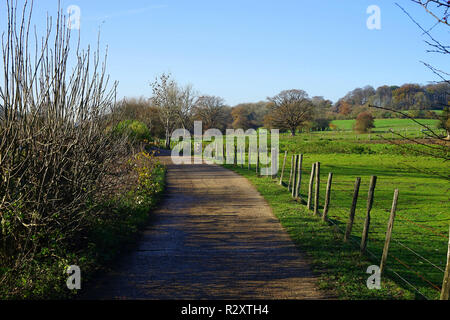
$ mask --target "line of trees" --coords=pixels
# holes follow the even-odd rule
[[[332,109],[336,118],[343,119],[355,118],[360,113],[368,110],[368,105],[376,105],[380,107],[397,111],[404,111],[409,110],[414,113],[413,115],[418,118],[435,118],[437,115],[430,110],[443,110],[445,106],[448,106],[450,102],[450,84],[444,83],[431,84],[423,86],[416,84],[405,84],[401,86],[382,86],[376,89],[370,86],[354,89],[342,98],[338,100]],[[377,117],[384,118],[396,117],[395,112],[384,111],[377,114]]]
[[[193,131],[194,121],[202,121],[204,131],[215,127],[223,132],[227,129],[257,129],[261,127],[274,128],[289,132],[294,136],[298,130],[307,131],[311,129],[316,131],[329,130],[331,121],[338,119],[356,119],[360,116],[375,118],[405,117],[405,113],[396,111],[407,111],[407,115],[416,118],[440,119],[445,129],[447,120],[429,108],[444,110],[444,115],[449,114],[445,111],[450,101],[450,84],[444,83],[424,86],[407,84],[400,87],[392,86],[383,86],[376,89],[369,86],[364,88],[357,88],[335,103],[320,96],[310,97],[305,91],[297,89],[286,90],[273,97],[269,97],[266,101],[239,104],[233,107],[227,105],[222,97],[206,95],[201,95],[195,91],[191,85],[180,86],[171,74],[161,74],[151,85],[153,95],[148,99],[125,99],[120,103],[120,107],[122,119],[135,119],[147,124],[152,136],[165,139],[168,148],[171,134],[177,127]],[[380,105],[381,109],[372,109],[370,105]],[[359,133],[371,129],[367,128],[364,130],[358,129]]]
[[[326,119],[325,114],[332,106],[332,102],[321,97],[310,98],[305,91],[296,89],[283,91],[279,94],[264,101],[241,104],[231,107],[226,104],[223,98],[209,95],[201,95],[194,91],[191,85],[180,86],[170,74],[162,74],[151,83],[152,95],[149,99],[142,98],[136,99],[125,99],[119,103],[118,112],[123,120],[137,120],[146,124],[152,136],[165,139],[166,147],[170,147],[170,138],[173,131],[178,128],[182,128],[192,132],[194,128],[194,121],[202,121],[204,130],[215,128],[223,132],[227,129],[257,129],[261,127],[274,128],[290,132],[293,136],[299,128],[312,128],[323,130],[329,128],[330,121]]]

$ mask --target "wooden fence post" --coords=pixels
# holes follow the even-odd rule
[[[330,200],[331,194],[331,190],[333,175],[334,174],[330,172],[329,175],[327,185],[325,202],[324,209],[323,213],[322,218],[323,221],[327,221],[327,217],[329,209]]]
[[[244,151],[241,146],[240,151],[241,168],[243,169],[244,167],[244,161],[245,163],[244,159],[245,147],[244,145]]]
[[[288,191],[291,191],[292,179],[293,170],[294,164],[294,155],[292,155],[291,159],[291,163],[290,174],[288,186]]]
[[[234,165],[236,168],[237,164],[237,146],[235,143],[234,148]]]
[[[319,215],[319,207],[320,183],[320,168],[321,164],[322,163],[318,162],[316,164],[316,175],[315,194],[314,209],[314,213],[315,215]]]
[[[293,174],[292,177],[292,188],[291,193],[293,198],[295,198],[296,183],[297,179],[297,170],[299,155],[295,155],[294,158]]]
[[[296,185],[295,198],[299,198],[301,195],[301,188],[302,172],[303,158],[303,154],[301,154],[299,155],[298,166],[297,180]]]
[[[315,162],[312,166],[311,174],[310,179],[308,193],[308,199],[307,206],[310,211],[312,208],[312,197],[314,180],[315,172],[315,167],[316,165]]]
[[[285,151],[284,159],[282,169],[280,180],[279,184],[282,185],[283,185],[283,181],[286,164],[288,151],[287,153],[287,151]]]
[[[394,195],[390,217],[386,234],[385,244],[384,247],[381,261],[380,266],[380,275],[382,275],[383,271],[384,271],[387,259],[390,243],[393,229],[396,212],[399,193],[399,189],[396,189]]]
[[[367,211],[363,230],[361,244],[360,249],[362,254],[365,252],[367,245],[368,238],[370,226],[371,212],[373,205],[375,186],[376,188],[377,177],[372,175],[371,179],[368,193],[367,206]]]
[[[249,144],[248,159],[248,169],[250,172],[251,168],[251,151],[252,151],[250,146]]]
[[[346,234],[345,232],[344,242],[347,242],[350,238],[354,222],[355,215],[357,203],[359,192],[361,182],[361,178],[358,177],[356,180],[355,185],[352,204],[350,212],[349,220],[347,225]]]
[[[440,300],[450,300],[450,234],[449,236],[448,250],[447,257],[447,262],[443,280],[442,289],[441,293]]]

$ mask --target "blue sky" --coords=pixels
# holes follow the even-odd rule
[[[203,0],[140,0],[118,1],[92,0],[62,0],[62,6],[76,5],[81,8],[81,34],[83,45],[96,44],[98,30],[101,30],[101,48],[109,47],[108,72],[113,80],[119,80],[119,97],[151,96],[149,83],[161,72],[171,72],[180,84],[192,84],[199,93],[222,96],[230,106],[242,102],[255,102],[276,94],[285,89],[303,89],[313,96],[319,95],[335,101],[354,88],[369,85],[376,87],[385,84],[401,84],[411,82],[424,84],[437,79],[419,60],[424,60],[444,69],[448,65],[444,56],[428,53],[420,31],[406,15],[392,1],[378,0],[323,0],[319,1],[287,0],[229,0],[225,1]],[[57,0],[41,1],[35,2],[34,23],[43,26],[46,12],[55,15]],[[366,21],[369,16],[366,12],[368,5],[378,5],[381,10],[381,30],[369,30],[366,26]],[[398,0],[417,20],[429,27],[434,23],[426,13],[408,0]],[[448,39],[448,31],[443,28],[435,28],[434,33],[441,38]],[[5,23],[1,23],[1,30],[5,30]]]

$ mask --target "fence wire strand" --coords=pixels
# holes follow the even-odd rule
[[[331,192],[340,192],[349,196],[349,198],[353,198],[354,196],[354,183],[339,182],[333,181]],[[441,288],[436,285],[430,280],[426,278],[406,263],[391,253],[390,256],[405,268],[427,283],[436,291],[441,291]],[[419,227],[447,240],[449,238],[432,227],[422,225],[415,222],[402,216],[397,218],[399,220]],[[430,261],[403,243],[395,239],[391,240],[409,251],[439,271],[445,273],[445,270]],[[427,300],[429,298],[419,290],[419,289],[393,269],[389,267],[386,269],[396,276],[410,287],[421,296]],[[344,234],[345,232],[336,222],[346,225],[346,223],[335,216],[329,215],[327,221],[333,225],[340,232]],[[289,183],[289,179],[291,167],[288,165],[289,161],[287,161],[285,174],[283,178],[284,183],[285,177]],[[310,172],[302,169],[301,171],[302,177],[302,181],[310,176]],[[375,260],[380,258],[366,247],[365,252],[369,254]],[[325,192],[323,193],[319,193],[319,199],[321,202],[326,200]],[[360,244],[352,237],[350,237],[350,242],[360,247]],[[355,215],[355,221],[365,221],[365,218]],[[319,184],[328,185],[328,179],[325,180],[321,179]],[[376,242],[381,243],[381,240],[374,238],[369,241],[372,242]],[[299,196],[302,198],[307,198],[308,194],[302,195],[300,191]],[[362,197],[362,193],[359,191],[358,200]],[[287,182],[285,186],[287,190]],[[348,190],[352,187],[353,190]],[[314,196],[312,198],[314,201]]]
[[[397,219],[417,226],[423,229],[425,229],[431,232],[436,235],[448,240],[448,236],[441,233],[435,229],[431,227],[428,226],[424,226],[413,221],[402,216],[401,217]]]
[[[414,270],[413,269],[412,267],[408,265],[404,262],[395,256],[391,254],[390,256],[391,256],[399,263],[409,270],[415,274],[420,278],[426,282],[436,290],[439,292],[441,291],[441,288],[432,283],[429,279],[426,278],[422,275]]]
[[[397,240],[392,238],[392,240],[401,246],[408,250],[414,254],[418,257],[425,261],[429,264],[443,273],[445,273],[445,270],[438,266],[434,264],[424,257],[418,253],[416,252],[412,249],[405,245],[401,242]]]

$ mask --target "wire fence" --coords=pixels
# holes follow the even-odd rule
[[[435,292],[441,292],[449,289],[437,284],[438,278],[443,279],[448,265],[442,265],[425,255],[399,239],[393,237],[388,242],[382,240],[386,234],[382,225],[371,226],[368,239],[370,246],[366,246],[364,252],[372,260],[379,261],[381,256],[373,251],[386,250],[386,244],[389,248],[390,241],[399,248],[390,252],[387,256],[397,263],[386,268],[387,272],[394,275],[415,292],[425,299],[430,299],[429,294],[423,292],[423,285],[418,288],[417,279]],[[343,208],[342,203],[334,205],[333,196],[345,197],[349,206],[355,197],[360,209],[364,209],[360,203],[364,204],[364,194],[361,190],[361,186],[355,189],[355,183],[344,181],[339,181],[338,177],[334,177],[331,185],[329,206],[326,220],[338,231],[343,234],[348,233],[349,224],[352,224],[350,231],[356,224],[360,230],[366,223],[366,217],[354,215],[346,220],[341,217],[347,215],[349,207]],[[282,184],[292,192],[292,188],[296,188],[299,171],[301,175],[301,183],[299,187],[299,197],[303,199],[308,198],[308,202],[315,206],[315,196],[322,205],[328,200],[325,191],[315,195],[316,174],[319,174],[319,182],[321,186],[328,186],[328,179],[320,178],[320,172],[306,168],[298,168],[297,163],[292,162],[292,156],[287,155],[285,161],[280,163],[280,167],[285,168],[280,177]],[[415,234],[397,232],[396,235],[403,235],[407,238],[416,236],[416,229],[420,230],[425,236],[432,236],[440,241],[449,241],[449,236],[430,226],[408,219],[403,212],[395,217],[396,221],[408,226]],[[362,246],[359,238],[353,235],[348,238],[348,242],[360,247]],[[428,272],[426,276],[419,269],[425,269],[424,265],[429,266],[435,273]],[[410,254],[414,258],[409,259],[406,253]],[[256,154],[252,154],[252,158],[259,156]],[[397,255],[397,251],[401,253],[401,257]],[[445,255],[442,251],[438,255]],[[371,207],[368,213],[370,218]],[[416,279],[411,279],[412,274]],[[359,193],[356,198],[355,192]],[[249,169],[253,167],[249,164]],[[416,267],[420,263],[420,268]]]

